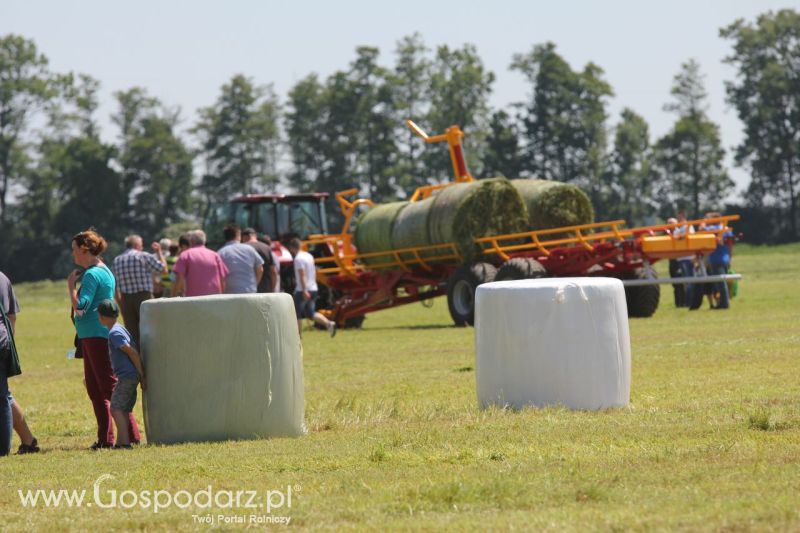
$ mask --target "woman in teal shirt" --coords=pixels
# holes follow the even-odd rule
[[[97,307],[101,301],[114,298],[116,284],[115,279],[109,268],[104,264],[100,256],[107,247],[106,241],[92,229],[74,235],[71,244],[74,263],[82,268],[73,271],[68,278],[68,290],[75,316],[75,326],[83,359],[86,388],[93,406],[98,426],[97,440],[90,448],[95,449],[114,446],[113,426],[110,408],[110,398],[117,381],[110,363],[108,347],[108,330],[100,322]],[[138,426],[131,412],[129,423],[129,434],[132,442],[138,443],[141,439]],[[81,278],[81,289],[76,291],[76,283]]]

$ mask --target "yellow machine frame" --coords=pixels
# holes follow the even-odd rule
[[[502,261],[507,261],[513,253],[536,251],[543,256],[549,256],[553,248],[577,245],[591,251],[594,244],[608,241],[619,242],[629,239],[641,239],[641,252],[651,258],[670,258],[699,253],[709,253],[715,249],[724,232],[729,230],[729,222],[740,219],[739,214],[718,217],[706,218],[674,224],[665,224],[625,229],[625,220],[619,220],[479,238],[474,241],[481,249],[481,254],[488,257],[496,256]],[[360,271],[399,268],[407,271],[418,266],[430,271],[431,264],[464,261],[455,243],[449,243],[360,254],[352,251],[350,234],[342,235],[316,236],[306,241],[307,245],[326,244],[339,252],[331,256],[316,258],[318,276],[324,281],[325,277],[333,275],[346,275],[356,280]],[[674,229],[686,225],[702,227],[713,224],[721,224],[721,229],[701,230],[694,234],[675,236]],[[384,261],[367,265],[365,259],[388,258]]]

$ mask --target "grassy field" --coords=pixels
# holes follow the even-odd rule
[[[332,340],[323,332],[308,331],[304,334],[307,438],[141,447],[130,452],[86,451],[95,434],[93,414],[82,384],[82,363],[64,358],[73,338],[64,284],[47,282],[17,286],[23,311],[17,320],[24,375],[10,380],[12,391],[23,406],[45,453],[0,459],[0,526],[4,530],[190,530],[205,527],[192,515],[206,515],[206,509],[100,508],[94,506],[24,509],[17,489],[86,489],[89,502],[94,482],[105,473],[115,476],[102,484],[102,491],[204,490],[292,491],[292,502],[272,514],[291,517],[290,526],[313,529],[588,530],[800,530],[800,245],[772,248],[738,247],[733,264],[745,277],[729,312],[676,310],[671,304],[671,287],[663,291],[661,307],[653,318],[631,320],[632,362],[631,404],[628,408],[603,412],[571,412],[559,408],[481,411],[477,408],[472,329],[451,327],[444,299],[437,300],[431,309],[415,305],[370,315],[362,330],[341,332]],[[217,522],[216,515],[237,516],[264,515],[263,510],[236,508],[211,511],[218,529],[244,527]]]

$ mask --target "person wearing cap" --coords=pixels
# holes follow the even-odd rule
[[[245,228],[241,234],[241,239],[243,244],[250,246],[254,249],[264,262],[264,272],[257,288],[257,293],[262,293],[279,292],[278,276],[277,267],[278,261],[269,244],[258,240],[256,231],[252,228]],[[269,237],[264,238],[269,240]]]
[[[171,281],[170,276],[171,272],[171,268],[177,258],[173,256],[171,251],[173,247],[177,250],[177,245],[174,245],[171,239],[167,238],[162,238],[158,242],[163,258],[164,256],[166,269],[158,273],[153,273],[153,298],[169,297],[170,293]]]
[[[118,380],[111,396],[110,403],[112,416],[117,429],[117,435],[115,449],[126,448],[132,448],[128,426],[133,417],[133,410],[137,397],[137,385],[141,384],[142,391],[146,390],[146,380],[141,358],[132,340],[130,332],[123,326],[117,323],[119,308],[113,300],[108,299],[101,302],[98,306],[99,321],[109,330],[108,339],[108,348],[111,365]]]

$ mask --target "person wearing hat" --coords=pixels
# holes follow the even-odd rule
[[[257,287],[257,292],[261,293],[280,292],[279,285],[279,273],[278,275],[279,264],[277,258],[271,249],[270,243],[259,240],[255,229],[248,227],[241,231],[241,242],[254,248],[264,262],[264,273]],[[270,238],[266,235],[265,240]]]
[[[146,390],[146,381],[141,358],[131,338],[130,332],[117,322],[120,310],[114,300],[107,299],[102,301],[98,306],[98,312],[101,323],[109,330],[108,341],[109,354],[112,366],[118,381],[112,393],[110,403],[112,416],[117,429],[117,435],[115,449],[124,449],[131,448],[131,442],[128,428],[130,421],[134,419],[132,413],[137,397],[137,386],[141,383],[142,391]]]

